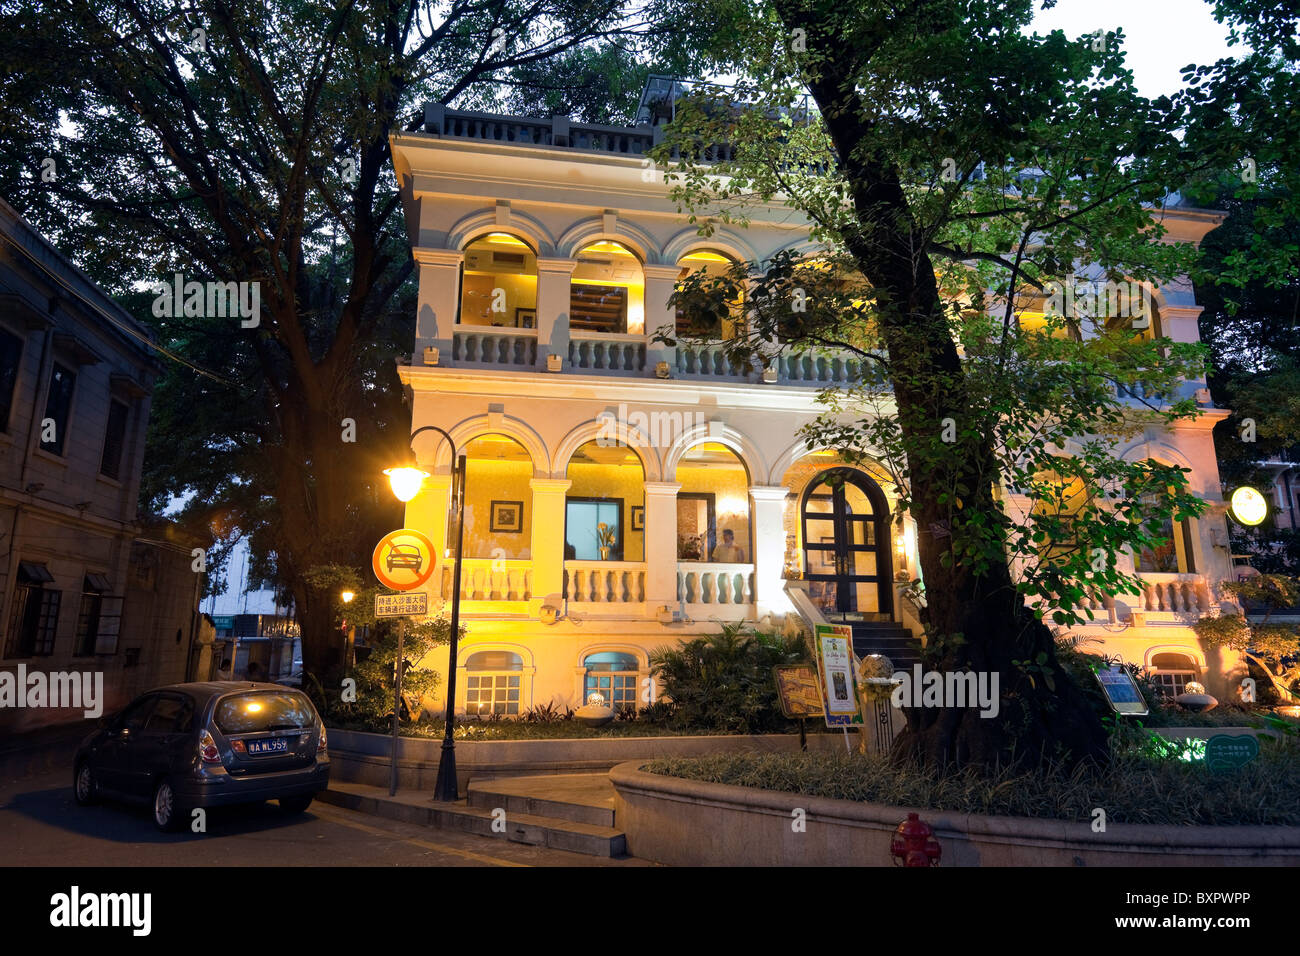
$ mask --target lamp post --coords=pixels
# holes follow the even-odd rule
[[[458,789],[453,732],[458,648],[463,536],[463,523],[465,496],[466,457],[458,453],[455,443],[446,431],[436,426],[425,425],[412,432],[409,442],[425,431],[436,431],[450,445],[453,465],[452,497],[449,508],[448,532],[453,521],[455,525],[454,569],[453,576],[445,730],[434,794],[434,800],[452,802],[458,799]],[[405,503],[416,496],[425,475],[415,468],[394,468],[386,470],[395,496]],[[399,682],[401,663],[400,657],[397,663]]]

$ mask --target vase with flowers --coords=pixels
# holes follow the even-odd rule
[[[608,560],[615,541],[615,532],[607,523],[601,522],[597,524],[597,526],[595,534],[597,538],[600,558],[602,561]]]

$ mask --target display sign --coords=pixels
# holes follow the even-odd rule
[[[389,594],[379,593],[375,594],[375,618],[411,616],[428,616],[428,593],[423,591],[415,592]]]
[[[1148,708],[1133,678],[1122,665],[1112,665],[1104,668],[1099,668],[1095,671],[1097,678],[1113,709],[1118,713],[1142,716],[1148,714]]]
[[[420,587],[430,578],[436,568],[436,559],[431,541],[422,532],[411,529],[400,529],[387,534],[375,548],[372,558],[372,568],[379,582],[392,590],[407,591]]]
[[[1267,515],[1268,508],[1266,499],[1258,490],[1249,486],[1241,486],[1234,490],[1230,498],[1230,507],[1234,518],[1243,525],[1256,526],[1262,523]]]
[[[863,720],[859,707],[851,650],[852,632],[848,625],[820,625],[816,626],[815,644],[821,692],[825,707],[824,714],[828,727],[845,727],[861,724]]]
[[[791,719],[802,719],[820,716],[824,713],[824,709],[816,670],[812,666],[799,665],[774,668],[779,701],[784,715]]]
[[[1238,769],[1257,757],[1259,752],[1259,743],[1254,735],[1233,735],[1219,734],[1209,738],[1206,744],[1204,760],[1207,767],[1213,772],[1223,772]]]

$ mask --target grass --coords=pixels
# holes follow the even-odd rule
[[[944,777],[914,768],[892,766],[881,756],[813,753],[779,754],[742,753],[656,760],[642,767],[648,772],[687,779],[871,803],[959,812],[1092,822],[1095,808],[1104,808],[1108,823],[1195,825],[1300,825],[1300,754],[1294,744],[1261,739],[1261,751],[1257,759],[1232,772],[1213,773],[1202,765],[1178,760],[1153,760],[1132,752],[1116,756],[1106,768],[1081,767],[1070,773],[1055,768],[1043,773],[999,773],[988,775],[966,772]]]

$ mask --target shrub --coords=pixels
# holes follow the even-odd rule
[[[655,713],[657,717],[666,717],[668,725],[686,729],[705,729],[735,733],[759,733],[786,730],[790,724],[780,710],[772,668],[808,661],[807,649],[801,637],[753,633],[742,623],[723,624],[719,634],[698,637],[681,645],[659,647],[650,654],[650,666],[671,706]]]
[[[333,720],[346,723],[350,721],[373,722],[392,715],[394,692],[394,666],[397,648],[396,628],[390,628],[389,632],[373,645],[369,656],[363,661],[359,661],[350,676],[356,679],[356,701],[344,702],[337,691],[326,694],[322,712]],[[403,648],[403,719],[409,719],[408,705],[418,713],[421,701],[441,684],[441,675],[434,669],[420,666],[420,661],[435,647],[450,642],[450,623],[444,617],[407,625]]]

